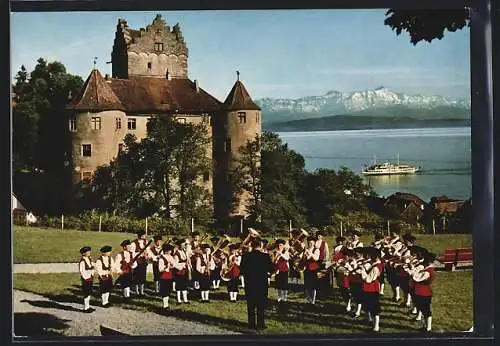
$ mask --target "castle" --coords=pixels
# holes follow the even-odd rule
[[[207,155],[212,161],[213,171],[204,173],[202,181],[213,196],[214,216],[221,219],[237,215],[245,217],[245,195],[239,196],[235,210],[231,210],[231,203],[228,173],[238,153],[238,149],[261,133],[261,110],[252,100],[242,82],[237,78],[225,101],[221,102],[200,87],[197,81],[188,78],[188,50],[178,23],[171,30],[161,15],[157,15],[151,24],[136,31],[128,27],[126,20],[119,18],[112,53],[112,76],[103,76],[97,69],[93,69],[84,84],[80,93],[67,107],[70,111],[69,128],[71,138],[73,174],[72,180],[74,184],[91,179],[98,166],[109,164],[118,154],[126,133],[134,134],[139,140],[147,135],[147,121],[154,114],[173,117],[178,121],[188,123],[205,122],[212,146],[207,149]]]

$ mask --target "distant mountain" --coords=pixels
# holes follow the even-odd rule
[[[389,116],[383,112],[390,112],[392,117],[396,111],[401,114],[415,110],[425,110],[436,109],[450,113],[459,113],[466,110],[470,111],[470,100],[452,100],[439,96],[409,95],[392,91],[384,87],[380,87],[374,90],[348,92],[330,91],[321,96],[311,96],[294,99],[285,99],[265,98],[254,101],[262,108],[264,123],[272,123],[337,115],[347,115],[362,111],[368,112],[372,111],[372,116]]]

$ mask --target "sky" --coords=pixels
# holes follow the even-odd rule
[[[266,97],[281,98],[295,98],[324,94],[331,90],[347,92],[371,89],[383,86],[397,92],[426,95],[439,95],[452,99],[470,99],[470,30],[466,29],[445,35],[444,39],[412,45],[406,32],[398,35],[384,24],[385,10],[275,10],[269,11],[171,11],[149,12],[81,12],[11,13],[11,66],[13,78],[22,64],[31,72],[39,57],[63,63],[69,73],[79,75],[85,80],[92,69],[94,57],[98,58],[96,67],[104,74],[111,74],[111,54],[118,18],[126,19],[130,28],[138,29],[151,23],[157,13],[161,14],[170,27],[179,22],[189,51],[188,78],[198,80],[200,86],[221,101],[225,99],[236,79],[236,70],[240,71],[240,78],[254,99]]]

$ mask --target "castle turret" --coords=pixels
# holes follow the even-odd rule
[[[157,15],[151,24],[144,28],[137,30],[132,29],[128,26],[127,21],[123,19],[119,19],[116,31],[112,54],[112,77],[116,78],[125,79],[134,76],[144,76],[162,78],[181,78],[187,78],[187,70],[188,50],[178,23],[171,30],[161,15]]]
[[[80,93],[66,108],[72,110],[68,120],[68,125],[71,136],[73,175],[73,184],[84,180],[90,179],[98,166],[107,164],[116,157],[127,130],[127,121],[124,107],[110,86],[110,82],[104,79],[98,70],[94,69],[90,74]]]
[[[220,206],[219,210],[216,210],[216,214],[223,218],[236,215],[247,216],[245,205],[248,199],[248,195],[244,194],[237,197],[235,204],[235,208],[231,211],[231,200],[228,175],[235,162],[239,155],[239,148],[246,145],[248,141],[255,140],[257,136],[260,136],[262,131],[261,120],[261,108],[254,103],[248,92],[243,84],[239,79],[239,71],[238,78],[223,104],[223,115],[218,120],[217,128],[219,143],[215,143],[215,150],[218,151],[217,157],[220,163],[219,176],[215,187],[217,191],[216,205]]]

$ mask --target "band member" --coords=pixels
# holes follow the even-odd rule
[[[380,309],[380,282],[379,277],[383,267],[383,265],[379,259],[380,257],[380,251],[375,248],[367,248],[367,256],[370,263],[364,263],[361,267],[361,276],[363,280],[362,288],[364,297],[363,301],[365,308],[368,313],[368,318],[370,322],[373,322],[373,331],[377,332],[379,331]]]
[[[152,262],[154,287],[155,287],[155,293],[159,293],[159,288],[160,274],[158,265],[158,261],[162,253],[162,235],[155,235],[153,241],[154,239],[154,244],[147,248],[147,258]]]
[[[383,235],[378,233],[379,234],[375,234],[375,240],[372,246],[380,251],[380,257],[379,259],[382,264],[382,269],[379,277],[380,285],[380,290],[379,295],[384,295],[385,282],[385,278],[386,274],[385,267],[383,244],[385,240],[385,239]]]
[[[115,267],[114,261],[111,255],[112,247],[110,246],[104,246],[100,249],[101,255],[96,261],[95,267],[99,278],[100,289],[103,307],[110,307],[109,299],[110,293],[113,287],[113,281],[112,272]]]
[[[200,237],[198,232],[193,232],[193,239],[192,243],[189,239],[186,239],[186,254],[189,260],[190,266],[192,268],[196,268],[196,261],[197,257],[201,256],[202,252],[199,242]],[[190,272],[190,282],[188,283],[193,289],[198,290],[200,289],[199,277],[199,273],[195,270]]]
[[[325,267],[325,263],[329,257],[329,248],[328,244],[325,239],[322,231],[318,231],[317,233],[316,231],[316,247],[319,249],[320,253],[318,263],[322,269],[326,268]]]
[[[200,256],[197,256],[196,263],[196,270],[198,274],[201,296],[201,302],[205,303],[209,303],[210,281],[210,274],[211,268],[214,268],[214,264],[211,252],[210,246],[207,244],[202,244],[201,248],[203,252]]]
[[[210,279],[212,283],[212,286],[214,290],[218,290],[220,286],[220,284],[221,278],[220,273],[222,269],[222,265],[223,261],[221,257],[222,255],[218,256],[214,255],[213,258],[213,266],[210,270]],[[213,248],[212,247],[211,252],[213,252]]]
[[[92,292],[93,285],[94,267],[91,258],[91,248],[87,246],[83,246],[80,250],[82,256],[79,265],[79,270],[81,278],[82,288],[84,299],[84,307],[83,312],[90,313],[96,310],[90,307],[90,300]]]
[[[180,240],[176,243],[179,247],[173,255],[175,260],[174,271],[174,280],[177,292],[177,302],[180,304],[184,303],[187,304],[191,304],[188,300],[188,278],[190,267],[189,259],[186,253],[186,240]]]
[[[354,252],[348,248],[344,247],[342,250],[342,257],[337,259],[338,266],[335,271],[337,284],[340,290],[341,295],[342,299],[346,302],[346,311],[349,312],[351,311],[351,296],[350,289],[349,272],[354,269],[351,267],[351,263],[354,256]]]
[[[340,267],[337,265],[344,257],[344,249],[346,249],[345,244],[346,240],[345,237],[341,236],[337,236],[335,240],[336,244],[334,248],[333,247],[332,259],[332,263],[336,263],[335,264],[333,272],[332,286],[333,288],[333,279],[335,279],[336,286],[340,289],[342,286],[343,275],[339,275],[336,270]]]
[[[316,241],[315,237],[311,236],[307,238],[308,244],[308,248],[304,251],[303,258],[305,263],[304,278],[304,282],[306,298],[307,303],[314,305],[316,300],[316,296],[318,285],[318,279],[317,274],[320,268],[318,262],[320,251],[315,245]]]
[[[165,311],[169,310],[169,297],[172,291],[173,287],[173,272],[175,264],[175,260],[172,254],[173,246],[167,243],[162,245],[162,252],[159,256],[158,261],[158,269],[160,273],[159,286],[159,292],[163,302],[163,310]]]
[[[364,259],[363,257],[364,247],[358,247],[353,249],[354,253],[354,257],[350,263],[349,284],[350,291],[352,299],[356,304],[356,309],[353,318],[357,320],[360,316],[363,303],[363,292],[362,288],[363,284],[363,280],[361,276],[361,267]]]
[[[435,259],[435,255],[431,253],[425,253],[422,263],[425,269],[413,274],[412,278],[415,283],[415,296],[417,309],[421,311],[424,317],[424,330],[428,332],[432,331],[432,313],[431,309],[432,291],[431,285],[434,280],[436,275],[432,264]]]
[[[245,294],[247,302],[248,326],[251,329],[266,329],[264,316],[264,312],[268,296],[268,283],[267,279],[270,273],[274,272],[274,267],[269,255],[261,251],[263,246],[259,239],[252,239],[252,251],[245,253],[241,261],[241,269],[246,278]]]
[[[350,238],[351,238],[350,245],[349,243],[351,249],[354,249],[359,247],[363,247],[364,245],[360,240],[361,233],[360,232],[355,230],[356,231],[353,231]]]
[[[275,253],[274,262],[276,271],[275,278],[275,289],[276,287],[278,297],[277,299],[277,303],[286,302],[288,297],[289,283],[288,284],[289,264],[290,256],[284,240],[278,239],[276,243],[277,248]]]
[[[403,266],[399,266],[399,285],[403,293],[406,298],[405,306],[410,308],[412,303],[411,299],[410,286],[409,287],[410,281],[410,275],[408,271],[403,268]],[[411,253],[411,248],[415,242],[416,238],[410,234],[406,234],[403,236],[404,246],[400,251],[400,255],[404,260],[407,265],[410,261]]]
[[[118,267],[116,271],[118,272],[119,276],[119,280],[120,286],[123,291],[123,295],[126,299],[130,298],[130,285],[132,284],[133,274],[133,270],[137,264],[133,260],[133,254],[131,248],[132,248],[130,240],[124,240],[121,244],[123,250],[116,255],[115,261],[115,265]]]
[[[146,278],[147,268],[148,262],[146,257],[148,253],[144,252],[137,258],[136,262],[136,266],[133,272],[133,280],[135,287],[136,294],[140,295],[144,295],[144,289]],[[147,242],[145,232],[141,230],[137,232],[137,239],[132,242],[131,246],[131,250],[134,256],[142,250],[147,246]]]
[[[239,293],[238,284],[241,272],[240,269],[241,257],[236,246],[232,245],[231,244],[230,249],[231,253],[228,258],[226,266],[229,271],[229,275],[230,279],[227,283],[227,289],[230,297],[230,301],[236,302],[238,293]]]

